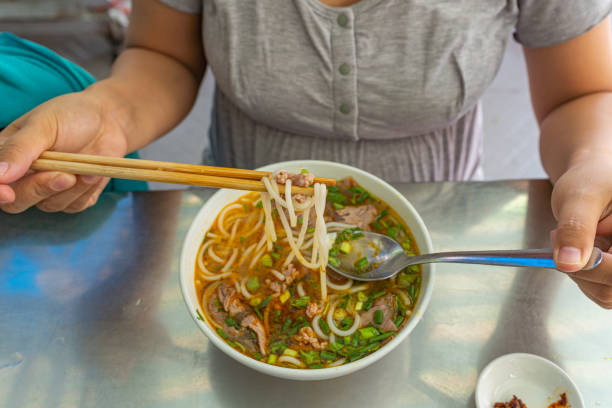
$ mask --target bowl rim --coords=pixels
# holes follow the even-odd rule
[[[546,366],[559,377],[565,379],[570,384],[575,397],[580,405],[574,408],[581,408],[585,406],[582,394],[577,385],[565,370],[552,361],[538,355],[530,353],[510,353],[498,357],[488,363],[485,367],[479,374],[474,394],[476,407],[481,408],[481,394],[485,393],[483,382],[486,377],[491,374],[492,371],[506,360],[518,359],[535,361]]]
[[[422,287],[418,302],[408,323],[389,343],[372,353],[358,360],[335,367],[308,370],[276,366],[256,360],[237,351],[220,338],[208,323],[199,319],[198,312],[201,305],[193,305],[189,302],[187,282],[183,278],[186,273],[193,280],[193,272],[184,264],[189,262],[188,256],[190,237],[195,234],[198,227],[197,220],[202,217],[208,203],[216,197],[235,191],[227,189],[220,189],[209,197],[192,220],[189,228],[183,240],[179,261],[179,283],[183,299],[188,312],[197,326],[208,338],[214,345],[227,355],[242,364],[257,371],[279,378],[308,381],[329,379],[346,375],[368,366],[380,359],[397,347],[412,331],[420,321],[430,301],[432,295],[435,277],[435,264],[429,264],[423,265],[427,269],[428,277],[426,286]],[[328,161],[316,160],[294,160],[274,163],[257,168],[260,171],[270,171],[298,166],[306,167],[322,165],[335,167],[350,172],[356,178],[365,177],[380,185],[391,194],[395,194],[407,211],[411,214],[423,237],[422,242],[418,242],[420,251],[433,252],[433,245],[430,234],[420,215],[406,197],[385,181],[374,175],[365,171],[345,164]]]

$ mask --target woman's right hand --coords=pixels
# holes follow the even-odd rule
[[[53,99],[39,106],[18,119],[0,133],[0,209],[9,213],[19,213],[33,206],[45,212],[78,212],[94,205],[109,179],[93,176],[80,176],[54,171],[31,172],[29,166],[46,150],[103,155],[121,157],[127,153],[127,142],[124,125],[116,112],[111,112],[104,102],[104,98],[95,97],[87,91],[64,95]]]

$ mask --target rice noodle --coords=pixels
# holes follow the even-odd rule
[[[235,237],[236,231],[238,226],[241,222],[241,219],[237,219],[234,223],[232,229],[228,243],[231,245]]]
[[[242,265],[246,259],[255,248],[256,246],[256,244],[254,243],[248,247],[241,256],[237,264],[238,267],[242,266]]]
[[[291,189],[292,183],[290,179],[287,179],[285,186],[285,198],[287,211],[289,216],[290,226],[294,228],[297,224],[297,216],[296,216],[293,204],[293,199],[291,193]]]
[[[270,193],[261,193],[262,205],[264,212],[265,223],[264,234],[265,240],[267,243],[268,250],[271,251],[273,242],[276,242],[276,233],[274,224],[272,216],[270,197]]]
[[[204,239],[212,238],[215,239],[213,238],[217,238],[220,237],[216,234],[209,232],[207,233],[206,234]]]
[[[251,299],[252,297],[252,296],[248,291],[245,285],[247,278],[245,277],[241,280],[240,285],[240,293],[241,293],[246,297],[244,298]]]
[[[245,239],[246,238],[247,238],[258,231],[265,218],[263,213],[262,213],[259,218],[255,226],[249,231],[243,235]]]
[[[348,224],[337,222],[328,222],[327,224],[326,222],[326,227],[331,230],[335,229],[339,229],[343,230],[349,228],[353,228],[357,226],[355,225]]]
[[[213,259],[214,261],[218,263],[225,264],[226,261],[214,253],[213,248],[211,245],[208,249],[208,253],[209,257]]]
[[[217,227],[224,237],[230,234],[225,230],[224,225],[224,221],[226,214],[230,211],[235,209],[242,208],[242,206],[241,205],[236,203],[228,206],[224,209],[222,211],[219,215],[217,222]]]
[[[315,332],[320,339],[327,340],[329,339],[329,336],[324,333],[320,327],[319,322],[321,315],[319,314],[314,317],[312,321],[312,327]]]
[[[199,268],[206,274],[210,275],[214,275],[214,273],[210,272],[205,266],[203,262],[203,258],[204,252],[208,246],[210,246],[215,241],[211,240],[206,242],[205,242],[200,249],[200,251],[198,254],[197,259]]]
[[[200,277],[203,279],[208,281],[212,281],[226,278],[227,277],[232,275],[232,272],[225,272],[227,273],[223,273],[215,275],[200,274]]]
[[[343,291],[349,289],[353,284],[353,280],[351,279],[347,279],[346,283],[338,285],[333,283],[328,279],[327,280],[327,286],[332,289],[339,291]]]
[[[402,291],[397,289],[393,289],[392,292],[399,296],[405,306],[409,307],[412,303],[411,299],[407,296],[407,294]]]
[[[273,269],[270,271],[278,280],[283,281],[285,280],[285,276],[283,274],[276,270]]]
[[[338,301],[336,299],[331,305],[328,312],[327,317],[327,322],[332,332],[339,336],[343,336],[344,337],[352,335],[357,329],[359,326],[360,320],[360,316],[357,312],[353,317],[354,321],[351,327],[346,330],[342,330],[337,327],[333,318],[333,314],[335,310],[336,305]]]
[[[225,265],[221,270],[222,274],[223,273],[229,270],[236,258],[238,254],[238,248],[234,248],[232,254],[229,259]]]
[[[368,285],[366,284],[361,284],[363,285],[353,286],[349,291],[350,294],[355,293],[361,291],[367,290],[368,289]]]
[[[257,262],[262,256],[266,250],[266,248],[264,247],[258,252],[256,254],[249,265],[248,269],[252,269],[255,265]]]
[[[304,297],[306,294],[304,290],[302,282],[299,282],[297,286],[297,290],[298,294],[300,297]]]
[[[346,362],[346,359],[344,358],[340,358],[342,359],[337,360],[334,362],[328,364],[327,367],[336,367],[342,365]]]
[[[282,355],[284,356],[279,357],[277,361],[280,363],[288,363],[298,367],[304,367],[304,363],[298,359],[287,355]]]
[[[296,246],[301,249],[304,238],[306,234],[309,219],[310,211],[309,207],[303,214],[303,221],[302,226],[299,233]],[[282,266],[288,266],[293,259],[295,255],[293,250],[287,257]]]

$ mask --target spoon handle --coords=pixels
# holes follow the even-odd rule
[[[423,255],[409,258],[410,264],[433,263],[443,262],[454,263],[481,264],[504,266],[525,267],[556,268],[553,258],[553,249],[529,249],[525,250],[474,251],[454,252],[446,252]],[[594,246],[590,259],[582,270],[589,270],[598,266],[602,259],[602,251],[598,248]]]

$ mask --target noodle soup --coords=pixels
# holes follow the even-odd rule
[[[332,367],[358,360],[382,347],[404,328],[411,316],[420,292],[422,279],[420,265],[408,268],[392,279],[379,282],[357,282],[341,277],[326,267],[327,263],[334,263],[342,253],[350,250],[350,242],[359,236],[361,230],[370,230],[388,235],[400,242],[408,254],[418,254],[416,243],[409,229],[392,208],[360,186],[350,177],[327,190],[319,186],[313,199],[279,194],[274,183],[269,186],[269,193],[249,193],[223,208],[206,234],[198,253],[194,284],[204,318],[228,344],[247,356],[266,363],[285,367],[311,369]],[[337,232],[337,239],[331,243],[326,241],[326,232]]]

